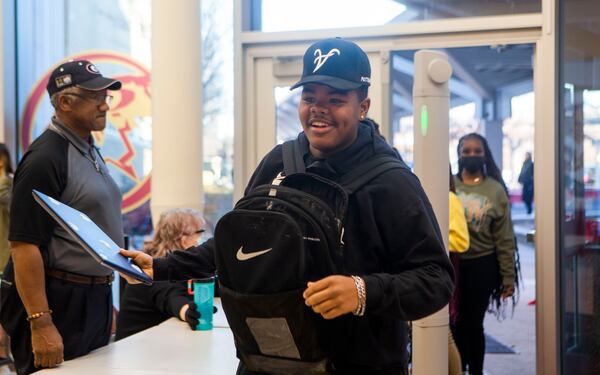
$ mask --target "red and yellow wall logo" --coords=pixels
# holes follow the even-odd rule
[[[113,177],[121,189],[123,196],[122,211],[125,215],[148,201],[150,197],[151,133],[151,115],[150,72],[139,63],[124,55],[112,52],[89,52],[71,56],[66,59],[85,59],[99,65],[104,75],[118,79],[122,82],[122,90],[111,92],[114,97],[107,119],[107,129],[93,134]],[[41,105],[49,105],[46,86],[53,67],[51,67],[35,85],[25,104],[20,130],[20,148],[22,154],[36,137],[44,130],[51,118],[37,119],[37,113]]]

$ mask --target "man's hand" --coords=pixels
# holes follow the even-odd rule
[[[313,311],[321,315],[326,319],[332,319],[348,313],[354,312],[358,305],[358,293],[354,281],[351,277],[336,275],[324,278],[315,282],[308,282],[308,286],[303,295],[306,305],[312,307]]]
[[[18,292],[27,312],[31,314],[50,310],[46,294],[45,275],[43,260],[41,253],[37,245],[23,242],[11,242],[11,256],[14,264],[15,280]],[[54,325],[50,314],[48,313],[30,321],[32,349],[34,356],[34,366],[39,367],[53,367],[63,362],[63,353],[64,349],[62,338]]]
[[[64,350],[62,338],[52,321],[50,315],[45,315],[30,322],[32,346],[32,350],[34,355],[34,365],[38,368],[45,368],[54,367],[63,362],[63,352]]]
[[[146,274],[151,278],[153,278],[153,258],[149,255],[141,251],[136,251],[120,249],[120,254],[126,257],[131,258],[134,263]],[[124,274],[120,273],[121,277],[123,277],[128,283],[133,284],[139,284],[140,282],[133,278]]]

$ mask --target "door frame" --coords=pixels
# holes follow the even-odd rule
[[[536,164],[534,179],[536,203],[535,227],[536,236],[536,372],[550,375],[560,373],[560,332],[558,286],[558,193],[557,189],[558,167],[558,123],[557,86],[556,5],[553,0],[542,0],[542,13],[427,21],[375,27],[264,33],[253,31],[243,31],[243,21],[249,17],[242,0],[234,0],[234,98],[235,121],[234,156],[235,183],[234,188],[234,199],[239,199],[248,180],[261,159],[275,144],[275,106],[273,92],[275,86],[290,85],[292,78],[273,78],[274,61],[301,57],[308,45],[317,40],[333,36],[342,36],[358,42],[371,59],[374,84],[369,92],[373,103],[369,114],[377,121],[389,113],[389,71],[387,67],[390,51],[436,48],[468,47],[498,44],[517,44],[530,43],[535,46],[533,59],[535,100],[534,153]],[[388,132],[387,121],[380,121],[384,135]]]

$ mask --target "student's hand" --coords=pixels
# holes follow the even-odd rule
[[[141,251],[136,251],[120,249],[119,253],[124,256],[132,259],[133,262],[146,274],[151,278],[153,278],[153,258],[149,255]],[[132,284],[139,284],[140,282],[133,278],[122,273],[119,274],[129,283]]]
[[[332,319],[355,311],[359,303],[357,290],[353,279],[347,276],[333,275],[314,282],[308,282],[307,287],[303,294],[306,305],[311,307],[315,313],[321,314],[326,319]]]
[[[184,321],[188,323],[188,324],[192,330],[196,330],[196,328],[199,323],[199,319],[201,315],[199,311],[197,311],[197,306],[195,302],[190,302],[182,307],[179,314],[179,318]]]
[[[64,350],[62,338],[52,321],[50,315],[43,315],[42,317],[35,319],[30,322],[31,332],[32,351],[34,355],[34,366],[37,368],[45,368],[54,367],[63,362],[63,354]]]
[[[501,297],[503,300],[508,298],[514,295],[515,290],[514,285],[504,285],[503,288],[501,295]]]
[[[190,303],[183,305],[180,310],[179,315],[180,320],[187,322],[192,330],[196,330],[197,325],[199,324],[199,320],[201,316],[201,312],[197,311],[197,306],[195,302],[190,302]],[[213,306],[213,314],[215,314],[218,310],[216,306]]]

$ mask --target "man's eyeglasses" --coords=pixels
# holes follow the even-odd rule
[[[76,93],[65,93],[65,95],[70,95],[75,96],[81,98],[85,100],[89,100],[94,102],[98,105],[105,103],[110,106],[111,102],[112,104],[113,96],[111,95],[100,95],[92,96],[84,95]]]

